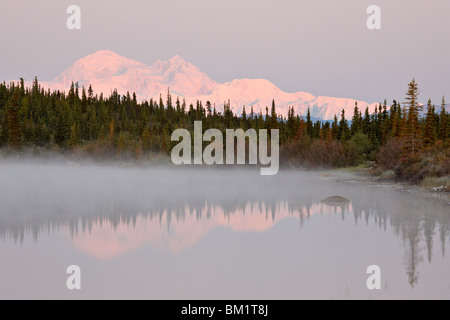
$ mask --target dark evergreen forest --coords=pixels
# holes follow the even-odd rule
[[[135,94],[120,95],[114,90],[110,96],[94,95],[92,86],[79,88],[77,83],[73,84],[68,93],[43,89],[35,78],[31,88],[25,87],[23,79],[17,83],[0,83],[0,148],[5,155],[40,154],[51,151],[71,156],[100,160],[117,159],[130,159],[143,160],[169,158],[172,147],[177,143],[171,141],[171,133],[178,128],[184,128],[192,132],[194,121],[202,121],[204,131],[211,128],[219,129],[225,134],[225,129],[280,129],[280,163],[285,166],[318,167],[346,167],[358,165],[366,161],[374,161],[382,170],[393,170],[397,178],[418,182],[428,176],[444,176],[450,174],[450,118],[445,109],[445,99],[437,108],[430,99],[425,107],[418,103],[419,88],[414,78],[408,85],[406,94],[403,100],[381,103],[375,113],[370,114],[368,109],[360,110],[356,104],[352,115],[347,115],[344,110],[331,121],[312,121],[309,111],[306,115],[295,114],[293,107],[289,109],[288,118],[277,115],[275,101],[263,112],[255,113],[252,108],[244,108],[242,114],[233,114],[229,100],[224,105],[223,112],[219,112],[209,101],[187,105],[185,101],[173,100],[169,90],[167,96],[154,100],[138,102]]]

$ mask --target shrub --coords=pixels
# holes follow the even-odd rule
[[[384,169],[398,171],[400,163],[400,159],[403,151],[403,142],[401,139],[393,138],[388,140],[385,145],[381,147],[376,158],[376,161],[379,166]]]

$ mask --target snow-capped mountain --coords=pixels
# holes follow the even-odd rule
[[[162,92],[166,94],[169,87],[172,93],[187,96],[194,96],[208,93],[218,84],[196,67],[177,56],[167,61],[158,61],[151,66],[148,66],[142,63],[119,55],[109,50],[103,50],[78,60],[70,67],[52,81],[42,83],[43,86],[49,87],[53,90],[67,90],[70,86],[72,82],[78,82],[79,86],[83,86],[87,87],[91,84],[96,94],[101,92],[108,94],[115,89],[121,94],[130,93],[135,92],[139,100],[149,99],[150,97],[157,96]]]
[[[201,100],[204,106],[208,100],[215,105],[218,111],[222,110],[224,102],[230,100],[232,111],[240,115],[244,105],[248,114],[252,106],[255,113],[261,112],[265,114],[266,107],[270,108],[274,98],[278,115],[287,116],[289,106],[293,106],[297,114],[306,115],[307,108],[310,108],[312,117],[326,120],[330,120],[345,109],[348,119],[352,116],[355,102],[358,102],[359,109],[364,111],[367,106],[372,113],[377,105],[351,99],[327,97],[317,97],[305,92],[288,93],[281,90],[268,80],[262,79],[240,79],[222,84],[218,83],[211,79],[197,67],[178,56],[166,61],[158,60],[151,66],[119,55],[109,50],[102,50],[78,60],[70,67],[50,82],[41,82],[41,86],[55,90],[67,91],[73,81],[84,87],[92,85],[94,92],[108,95],[116,88],[120,95],[135,92],[138,100],[159,99],[160,93],[165,100],[169,87],[174,101],[178,97],[186,100],[187,104],[193,103],[195,105],[197,100]]]
[[[264,115],[266,107],[271,108],[272,100],[275,99],[277,113],[286,116],[288,112],[288,107],[294,107],[295,113],[306,117],[308,107],[310,109],[312,118],[327,120],[332,120],[335,115],[339,116],[344,108],[347,115],[347,119],[350,119],[354,112],[355,102],[358,102],[358,108],[364,113],[365,108],[369,107],[371,114],[378,105],[377,103],[369,104],[363,101],[359,101],[352,99],[325,97],[316,97],[309,93],[305,92],[287,93],[281,90],[268,80],[262,79],[240,79],[216,86],[210,94],[196,97],[194,98],[201,101],[208,101],[222,107],[225,101],[230,100],[231,108],[234,113],[241,114],[244,105],[246,108],[246,113],[250,113],[252,105],[255,113],[261,110]]]

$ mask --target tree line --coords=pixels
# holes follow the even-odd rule
[[[208,100],[204,106],[202,101],[187,105],[186,101],[174,100],[168,89],[167,96],[138,103],[135,93],[121,95],[115,90],[108,96],[94,94],[93,87],[84,88],[73,82],[68,93],[42,88],[35,77],[31,88],[25,87],[23,78],[17,83],[0,83],[0,148],[11,152],[53,150],[64,153],[107,159],[112,157],[141,159],[168,155],[175,144],[169,137],[176,128],[184,128],[192,132],[194,121],[203,121],[203,131],[214,127],[225,133],[225,129],[280,129],[281,162],[292,165],[334,167],[355,165],[366,160],[376,161],[383,168],[397,171],[400,178],[405,170],[423,161],[424,157],[438,157],[440,162],[436,165],[443,166],[437,174],[449,174],[447,166],[450,132],[450,118],[445,109],[445,99],[443,98],[439,109],[429,99],[427,107],[418,102],[418,85],[414,79],[409,83],[404,102],[394,101],[389,106],[385,100],[372,114],[368,108],[361,110],[356,103],[353,115],[347,115],[344,110],[331,121],[312,121],[309,109],[305,116],[295,114],[294,107],[289,107],[287,118],[277,115],[275,101],[262,112],[254,112],[253,107],[243,109],[241,114],[234,114],[229,101],[225,102],[221,113]],[[427,113],[422,113],[424,106]]]

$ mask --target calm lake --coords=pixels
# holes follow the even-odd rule
[[[0,299],[32,298],[83,299],[107,298],[168,299],[389,299],[450,298],[450,205],[438,197],[361,184],[340,182],[335,176],[318,172],[281,171],[275,176],[260,176],[258,169],[166,168],[120,168],[116,167],[1,163],[0,171]],[[81,290],[68,290],[66,269],[72,264],[81,268]],[[367,266],[376,265],[381,268],[381,290],[367,289]],[[331,196],[346,197],[350,202],[324,203],[320,201]]]

